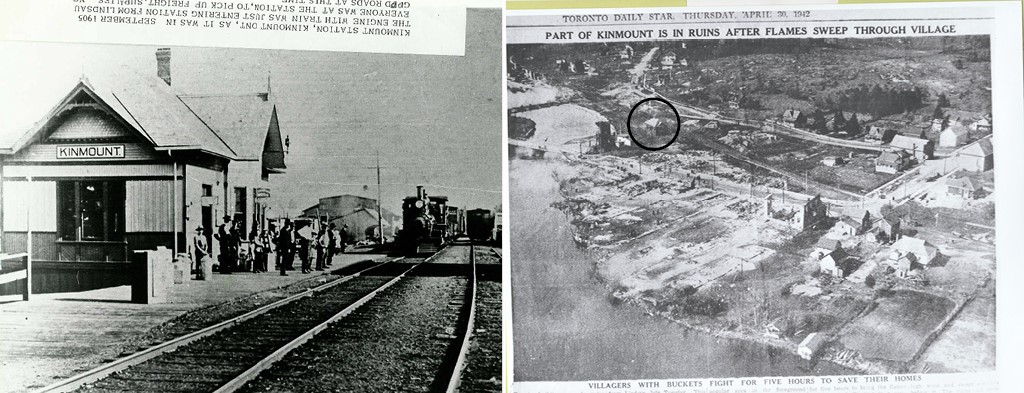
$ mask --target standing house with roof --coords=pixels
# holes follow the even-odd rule
[[[869,241],[878,241],[884,243],[890,243],[899,239],[902,233],[901,230],[901,218],[896,218],[892,219],[886,218],[878,218],[871,223],[869,228],[865,233],[865,239]]]
[[[801,111],[790,109],[784,112],[781,117],[780,121],[784,124],[788,126],[800,128],[806,126],[807,122],[807,117]]]
[[[0,235],[5,253],[24,252],[29,228],[32,236],[35,281],[34,290],[41,293],[85,290],[129,283],[128,264],[134,251],[164,247],[183,254],[195,229],[201,225],[209,236],[223,215],[238,213],[242,205],[234,204],[234,186],[246,187],[251,196],[267,179],[245,168],[250,157],[245,136],[228,129],[215,118],[205,118],[170,88],[170,49],[157,51],[158,74],[146,77],[120,71],[84,75],[57,104],[10,146],[0,147],[0,179],[3,217],[0,221]],[[258,139],[265,140],[255,166],[267,167],[268,174],[285,169],[275,113],[271,105]],[[253,114],[226,107],[221,110],[236,113],[239,118]],[[250,218],[255,211],[247,205],[241,214]],[[218,249],[212,237],[209,242],[213,259]],[[3,287],[0,292],[14,289]]]
[[[833,239],[826,237],[822,237],[816,242],[809,257],[819,260],[829,254],[837,250],[841,250],[843,249],[841,241],[837,239]]]
[[[967,140],[969,132],[968,128],[958,123],[954,123],[944,129],[939,136],[939,147],[957,147],[965,143]]]
[[[970,127],[972,129],[981,132],[992,132],[992,124],[989,118],[985,117],[971,124]]]
[[[951,163],[954,168],[958,168],[973,172],[981,172],[993,169],[993,146],[990,138],[984,138],[959,150],[951,157],[946,159]]]
[[[824,333],[814,332],[805,337],[798,346],[797,352],[800,357],[806,360],[810,360],[816,357],[821,350],[828,344],[827,339]]]
[[[947,194],[965,199],[973,199],[981,196],[982,191],[982,187],[980,183],[972,180],[966,176],[961,177],[950,177],[946,179]]]
[[[852,218],[847,216],[842,216],[836,223],[833,227],[832,231],[842,236],[852,236],[861,234],[861,223],[856,220]]]
[[[855,261],[844,249],[840,247],[825,255],[819,261],[819,272],[828,274],[834,277],[840,278],[844,277],[853,272],[856,268],[854,262]]]
[[[919,138],[902,135],[895,135],[889,143],[890,147],[906,152],[920,162],[932,158],[934,153],[934,142],[928,139]]]
[[[920,265],[923,267],[928,265],[939,255],[938,249],[929,242],[925,240],[908,236],[904,236],[891,245],[892,252],[889,259],[895,269],[906,272],[913,268],[914,264]],[[903,259],[907,260],[911,263],[909,267]]]
[[[884,151],[875,159],[875,171],[880,173],[895,174],[904,170],[910,165],[910,154],[904,151]]]

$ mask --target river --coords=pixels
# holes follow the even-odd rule
[[[824,361],[809,370],[805,361],[790,353],[751,342],[720,339],[647,314],[631,305],[613,305],[607,289],[595,279],[592,259],[575,245],[569,221],[561,211],[550,206],[560,199],[557,182],[551,175],[554,170],[566,167],[562,161],[513,159],[510,163],[511,233],[511,260],[513,296],[514,381],[561,381],[586,380],[751,377],[793,375],[826,375],[851,374],[849,370]]]

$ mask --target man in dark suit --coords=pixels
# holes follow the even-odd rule
[[[233,229],[230,216],[226,215],[223,218],[223,223],[218,228],[215,238],[218,242],[219,248],[219,253],[218,257],[220,274],[231,274],[234,268],[233,263],[236,256],[233,253],[234,240],[231,234]]]
[[[287,276],[286,270],[293,270],[294,257],[295,247],[292,228],[292,224],[290,221],[286,221],[277,239],[279,252],[281,254],[280,275]]]

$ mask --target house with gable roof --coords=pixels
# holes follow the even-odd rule
[[[981,196],[983,189],[980,183],[967,176],[963,176],[959,177],[950,177],[946,179],[947,193],[949,195],[967,199],[973,199]]]
[[[952,164],[952,166],[973,172],[981,172],[993,169],[994,164],[993,153],[993,146],[990,137],[979,140],[955,152],[952,156],[946,159]]]
[[[903,135],[895,135],[889,143],[889,147],[908,153],[918,161],[923,161],[932,158],[934,153],[934,142],[928,139],[919,138]]]

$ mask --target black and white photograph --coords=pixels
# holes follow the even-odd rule
[[[709,32],[705,38],[558,44],[558,33],[536,33],[552,41],[508,43],[506,57],[509,137],[510,242],[515,381],[567,381],[870,375],[995,372],[996,368],[995,184],[993,150],[992,44],[988,35],[896,36],[876,38],[715,38],[715,24],[686,24],[691,36]],[[657,28],[656,24],[609,24],[593,28],[627,32]]]
[[[503,146],[502,9],[468,8],[463,56],[202,47],[0,41],[0,276],[0,391],[159,392],[502,392],[502,235]]]

